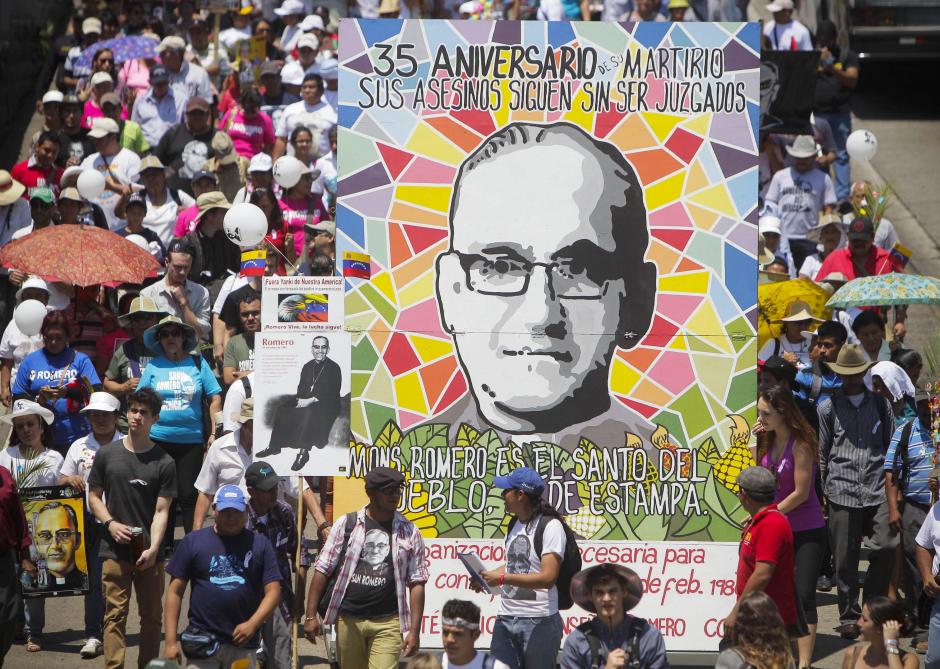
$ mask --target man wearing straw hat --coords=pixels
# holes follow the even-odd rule
[[[797,370],[812,366],[812,361],[810,357],[810,339],[803,334],[816,323],[821,323],[822,319],[817,318],[811,314],[809,306],[805,301],[795,300],[787,307],[787,315],[779,320],[783,325],[783,331],[781,335],[765,343],[758,354],[758,359],[765,360],[777,354],[797,366]]]
[[[638,604],[643,594],[642,580],[633,570],[621,565],[603,563],[583,570],[574,576],[571,585],[572,601],[585,610],[596,614],[595,618],[579,625],[566,639],[560,661],[560,669],[591,669],[595,667],[618,667],[637,666],[646,669],[664,669],[668,667],[664,641],[659,631],[645,620],[627,613]]]
[[[836,360],[828,365],[841,379],[843,385],[819,405],[819,427],[820,477],[825,497],[828,502],[830,543],[834,559],[840,623],[836,630],[845,639],[856,639],[861,632],[856,622],[861,613],[858,601],[858,568],[862,539],[867,536],[870,550],[869,565],[864,586],[864,599],[886,594],[893,570],[894,554],[900,538],[889,527],[889,510],[885,488],[885,457],[896,425],[888,400],[867,390],[863,379],[871,364],[860,345],[846,344],[840,351]]]
[[[5,170],[0,170],[0,250],[12,240],[15,233],[28,228],[31,223],[31,213],[29,203],[22,198],[26,190],[24,185],[12,178],[9,172]],[[26,273],[19,271],[0,268],[0,321],[8,321],[12,316],[14,303],[13,296],[14,287],[26,279]]]
[[[198,213],[194,222],[196,228],[182,239],[193,246],[195,253],[189,273],[189,279],[206,287],[212,302],[217,297],[223,281],[232,273],[238,273],[240,266],[240,248],[229,240],[222,230],[224,216],[231,206],[225,195],[219,191],[211,191],[198,196],[197,201]]]

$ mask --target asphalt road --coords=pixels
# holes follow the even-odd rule
[[[940,277],[940,182],[935,156],[940,155],[940,109],[935,102],[936,88],[928,84],[932,67],[924,64],[882,65],[863,64],[861,87],[854,102],[855,116],[854,127],[871,130],[879,140],[879,151],[871,163],[853,165],[853,178],[867,178],[876,183],[890,183],[896,194],[887,215],[897,227],[902,242],[915,252],[908,270]],[[6,666],[15,669],[52,669],[56,667],[104,667],[102,658],[82,662],[77,654],[83,640],[81,599],[65,598],[48,602],[45,647],[42,653],[28,654],[22,645],[15,645],[6,659]],[[847,643],[831,632],[838,622],[834,592],[818,594],[820,621],[816,655],[813,664],[821,669],[839,669]],[[910,315],[908,342],[916,350],[924,350],[929,336],[937,332],[940,313],[934,307],[914,306]],[[326,667],[323,646],[300,641],[300,667]],[[127,667],[136,666],[136,645],[137,640],[136,605],[132,598],[128,635]],[[932,378],[940,377],[940,369],[935,369]]]

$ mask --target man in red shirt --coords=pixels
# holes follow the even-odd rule
[[[773,473],[763,467],[753,466],[741,471],[737,480],[741,505],[752,516],[742,529],[736,587],[737,601],[734,608],[725,621],[726,637],[728,629],[734,626],[739,602],[746,595],[755,591],[764,591],[775,603],[792,639],[806,634],[805,624],[796,603],[794,579],[793,535],[789,522],[773,502],[776,488],[776,481]]]
[[[814,280],[819,281],[833,272],[840,272],[850,281],[856,278],[904,271],[901,264],[891,253],[874,245],[875,230],[872,221],[865,217],[855,217],[848,226],[847,233],[849,242],[847,247],[833,251],[826,257]]]
[[[63,170],[54,164],[60,150],[60,139],[58,133],[53,131],[44,131],[39,135],[32,153],[28,159],[14,165],[11,171],[11,176],[26,187],[23,197],[28,200],[32,192],[38,188],[48,188],[58,195],[59,185],[59,179]]]

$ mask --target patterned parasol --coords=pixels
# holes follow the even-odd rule
[[[48,280],[61,281],[81,286],[104,284],[140,283],[158,273],[160,265],[149,253],[116,233],[92,226],[66,224],[47,227],[8,244],[0,252],[0,265],[38,275]]]
[[[95,54],[102,49],[111,49],[114,56],[116,66],[130,60],[149,58],[155,58],[157,54],[156,50],[159,45],[159,40],[154,36],[141,35],[121,37],[97,42],[84,50],[76,62],[77,67],[86,68],[91,67]]]
[[[891,273],[882,275],[863,277],[850,281],[840,288],[828,301],[827,306],[844,308],[870,306],[882,306],[916,304],[940,304],[940,279],[921,275],[898,273]]]

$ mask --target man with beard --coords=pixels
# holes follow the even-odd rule
[[[309,460],[311,447],[322,448],[327,443],[332,425],[340,411],[341,371],[339,365],[327,357],[329,350],[329,339],[323,335],[312,338],[312,350],[313,359],[302,368],[296,394],[295,406],[283,406],[277,412],[268,447],[256,455],[258,459],[279,454],[284,447],[299,449],[291,470],[300,471]]]
[[[88,137],[89,130],[82,127],[83,103],[76,95],[70,94],[65,96],[62,102],[62,122],[60,151],[57,156],[56,164],[61,167],[77,166],[87,157],[95,152],[95,145],[92,139]]]
[[[223,378],[226,385],[231,385],[237,380],[249,374],[253,369],[254,357],[255,335],[260,330],[261,320],[261,295],[252,289],[251,292],[246,292],[241,295],[238,305],[239,317],[242,327],[242,332],[231,337],[226,344],[223,365]]]

